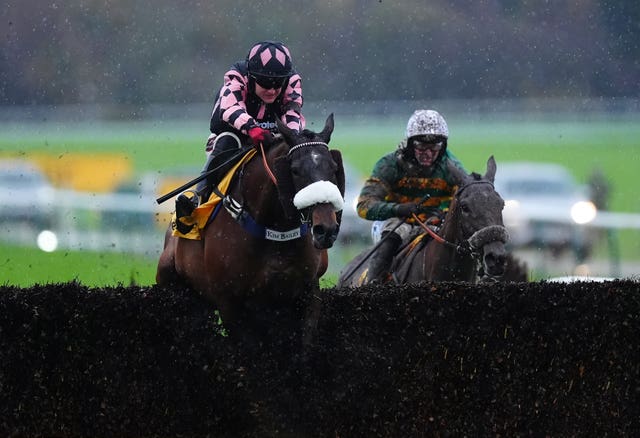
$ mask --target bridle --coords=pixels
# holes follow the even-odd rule
[[[329,151],[329,147],[327,143],[320,141],[307,141],[309,142],[304,142],[291,147],[287,153],[287,157],[291,157],[292,153],[297,150],[305,147],[316,146],[324,146]],[[311,224],[311,206],[300,211],[301,223]]]
[[[320,145],[325,147],[329,150],[329,147],[327,143],[319,141],[311,141],[305,142],[291,147],[287,153],[287,157],[291,156],[292,152],[303,147],[309,146]],[[274,184],[277,185],[277,180],[270,167],[267,161],[263,144],[261,141],[260,146],[263,162],[265,170]]]
[[[414,212],[411,217],[437,242],[453,249],[459,254],[472,257],[478,259],[483,246],[488,243],[495,240],[502,240],[504,244],[508,239],[508,234],[505,227],[498,225],[491,225],[480,229],[475,232],[467,239],[458,244],[447,240],[443,238],[430,228],[425,222],[421,221]],[[453,196],[458,199],[460,194],[467,188],[472,185],[479,184],[488,184],[495,188],[492,182],[484,180],[475,180],[462,185]]]
[[[467,240],[460,244],[453,243],[444,239],[440,236],[434,231],[424,222],[420,220],[418,216],[414,213],[412,213],[412,217],[416,222],[419,225],[437,242],[453,249],[458,253],[464,255],[473,255],[472,249],[469,245]]]
[[[244,208],[243,202],[239,202],[227,195],[223,197],[223,205],[234,219],[244,224],[245,229],[254,234],[260,235],[265,234],[275,236],[279,234],[289,236],[297,233],[298,228],[284,232],[284,233],[269,229],[257,223]],[[297,235],[302,235],[306,233],[311,222],[311,216],[312,210],[310,206],[299,210],[300,218],[300,233]],[[266,173],[275,186],[278,187],[278,181],[268,162],[263,144],[261,142],[259,146],[262,154],[262,163]],[[309,141],[293,146],[287,151],[286,156],[289,160],[292,153],[301,148],[311,146],[323,146],[329,151],[328,143],[320,141]],[[238,181],[241,186],[244,174],[244,165],[238,173]],[[277,238],[273,240],[285,240],[283,236],[283,239]]]

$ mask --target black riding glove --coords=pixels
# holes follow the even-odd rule
[[[410,217],[414,213],[418,213],[420,209],[418,205],[414,203],[404,203],[398,204],[395,208],[395,212],[397,217],[403,218]]]

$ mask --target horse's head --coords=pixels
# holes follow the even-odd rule
[[[340,151],[330,150],[328,146],[334,126],[333,114],[327,118],[323,131],[316,133],[306,129],[299,133],[290,129],[278,120],[278,128],[288,146],[288,152],[277,160],[275,167],[281,201],[290,216],[294,210],[302,215],[303,221],[310,222],[314,246],[319,249],[330,248],[337,238],[339,229],[339,212],[343,209],[344,183],[344,171]]]
[[[474,173],[467,175],[451,163],[447,164],[451,173],[457,181],[458,188],[451,205],[452,215],[458,223],[460,234],[458,240],[467,242],[472,252],[482,256],[483,269],[486,274],[492,277],[498,277],[504,274],[506,255],[505,244],[508,240],[508,234],[503,223],[502,212],[504,205],[504,201],[496,191],[493,185],[496,169],[496,164],[492,155],[488,160],[485,176]]]

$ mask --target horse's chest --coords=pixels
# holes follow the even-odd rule
[[[301,257],[291,256],[285,256],[283,257],[274,257],[265,259],[262,269],[266,278],[289,278],[294,279],[310,275],[313,270],[315,263],[311,263],[313,260],[302,259]]]

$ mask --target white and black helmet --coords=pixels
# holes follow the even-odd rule
[[[413,146],[414,140],[419,140],[428,143],[443,143],[442,151],[446,150],[449,136],[449,127],[438,111],[430,110],[415,110],[409,119],[405,133],[405,138],[398,146],[398,147],[406,159],[411,159],[413,152]],[[438,159],[445,154],[441,152]]]
[[[424,137],[429,137],[433,136],[434,141],[448,140],[449,132],[447,124],[441,114],[434,110],[416,110],[409,119],[406,129],[406,138],[410,139],[417,136]]]
[[[434,110],[427,110],[421,109],[414,112],[408,121],[405,133],[406,137],[398,146],[399,151],[406,161],[415,161],[413,154],[413,148],[414,140],[419,140],[420,142],[435,143],[442,143],[443,146],[438,156],[437,161],[445,154],[449,133],[447,124],[441,114]]]

